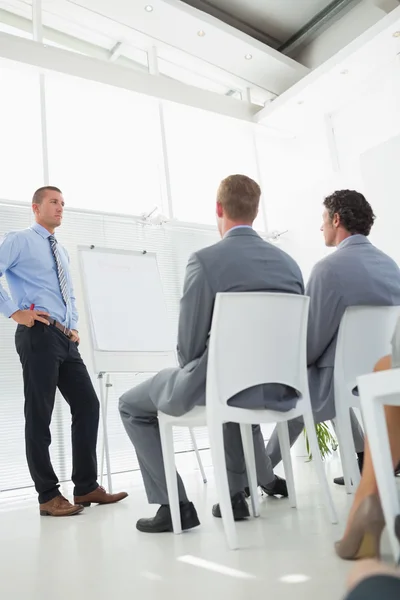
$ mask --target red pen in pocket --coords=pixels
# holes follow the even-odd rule
[[[35,306],[36,305],[32,304],[30,306],[30,310],[34,310]]]

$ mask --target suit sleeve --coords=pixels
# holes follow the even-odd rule
[[[338,330],[345,308],[343,304],[342,295],[340,291],[340,285],[335,276],[328,265],[322,261],[315,266],[310,276],[306,289],[306,295],[310,297],[310,305],[308,326],[307,347],[307,356],[308,366],[315,364],[322,356],[334,338]]]
[[[17,236],[13,234],[9,234],[2,240],[0,240],[0,277],[2,277],[7,270],[12,268],[18,260],[20,253],[20,244]],[[0,312],[5,316],[9,318],[16,312],[19,310],[19,306],[12,300],[0,283]]]
[[[212,318],[215,296],[208,281],[202,265],[195,253],[190,258],[186,270],[183,294],[181,299],[180,306],[178,333],[178,344],[177,349],[179,364],[182,368],[192,361],[201,357],[205,351],[210,330]]]
[[[375,600],[379,598],[386,600],[398,600],[400,597],[400,578],[387,575],[375,575],[377,576],[372,576],[362,581],[346,596],[345,600]]]

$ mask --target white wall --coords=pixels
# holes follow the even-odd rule
[[[333,126],[337,145],[341,172],[363,192],[371,203],[377,218],[370,240],[393,256],[400,264],[400,253],[398,249],[398,234],[394,225],[400,221],[400,181],[398,169],[400,162],[400,144],[399,140],[400,130],[400,58],[398,55],[395,60],[388,64],[370,83],[365,92],[332,117]]]
[[[332,147],[328,143],[325,126],[320,117],[311,122],[306,134],[292,139],[273,140],[265,138],[260,130],[258,143],[266,197],[268,229],[290,230],[282,239],[281,247],[289,252],[299,262],[306,280],[313,265],[328,252],[323,243],[322,235],[319,230],[321,223],[322,203],[325,196],[337,189],[355,189],[365,194],[378,217],[371,236],[371,241],[391,255],[400,263],[400,248],[396,226],[400,219],[400,179],[398,175],[400,158],[400,58],[399,56],[366,83],[362,90],[338,111],[331,116],[336,156],[331,155]]]

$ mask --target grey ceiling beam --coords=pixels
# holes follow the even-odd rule
[[[276,49],[286,55],[290,55],[300,47],[310,42],[339,19],[347,12],[356,6],[362,0],[334,0],[307,23],[284,43]]]
[[[275,49],[282,45],[282,41],[256,28],[242,20],[230,14],[221,8],[217,7],[207,0],[180,0],[184,3],[194,8],[206,13],[244,33],[264,44]]]

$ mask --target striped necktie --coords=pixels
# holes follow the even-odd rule
[[[66,306],[70,297],[69,296],[67,282],[64,270],[62,264],[57,246],[57,242],[56,238],[51,234],[48,239],[49,239],[52,253],[55,260],[58,280],[63,301]]]

